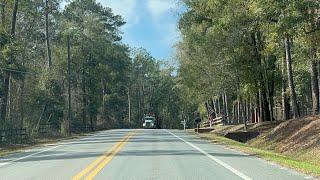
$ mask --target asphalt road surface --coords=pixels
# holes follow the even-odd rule
[[[0,158],[0,179],[8,179],[12,180],[25,179],[35,180],[38,179],[75,179],[122,180],[224,180],[243,179],[246,180],[254,179],[261,180],[289,180],[308,179],[313,178],[306,175],[298,173],[294,171],[265,161],[255,157],[231,150],[220,145],[212,144],[193,135],[177,130],[110,130],[101,132],[78,139],[65,141],[59,143],[37,148]]]

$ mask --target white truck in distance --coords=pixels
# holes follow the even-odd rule
[[[150,115],[146,115],[145,117],[144,115],[143,122],[143,128],[156,128],[156,118],[154,116]]]

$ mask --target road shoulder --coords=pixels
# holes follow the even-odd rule
[[[304,173],[310,175],[310,179],[312,175],[314,177],[320,178],[320,167],[310,163],[306,162],[299,161],[291,157],[270,151],[253,147],[247,144],[242,143],[211,133],[204,133],[198,134],[196,133],[192,130],[187,130],[188,133],[195,135],[203,139],[207,140],[211,143],[222,145],[230,149],[236,150],[251,155],[261,158],[269,162],[278,164],[278,165],[293,169],[299,172]]]

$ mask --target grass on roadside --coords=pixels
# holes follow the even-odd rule
[[[13,153],[18,152],[24,149],[25,149],[25,147],[19,146],[11,146],[13,147],[8,147],[1,149],[0,150],[0,157],[2,157]]]
[[[0,157],[6,156],[11,154],[19,152],[32,148],[49,144],[57,143],[64,140],[74,139],[79,138],[87,134],[91,134],[89,133],[82,133],[78,134],[73,134],[69,137],[57,136],[58,137],[44,138],[37,138],[35,139],[31,142],[27,144],[21,145],[10,145],[6,147],[2,148],[0,148]]]
[[[285,155],[270,151],[271,150],[266,150],[250,146],[250,145],[242,143],[226,138],[225,137],[216,135],[212,133],[204,133],[202,134],[198,134],[199,137],[212,141],[210,142],[226,145],[231,148],[239,150],[248,154],[256,155],[257,156],[267,160],[270,161],[277,163],[286,167],[292,168],[304,173],[310,174],[314,176],[320,177],[320,165],[316,164],[313,163],[312,159],[306,158],[308,159],[303,159],[303,160],[295,158],[295,155]]]

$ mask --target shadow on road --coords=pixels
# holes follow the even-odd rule
[[[38,161],[59,160],[76,159],[89,158],[95,158],[103,155],[104,151],[99,151],[96,149],[96,145],[100,146],[105,144],[107,148],[110,147],[114,144],[120,141],[125,135],[129,131],[119,131],[106,134],[98,134],[92,137],[85,138],[79,141],[71,142],[66,142],[64,147],[68,147],[68,149],[63,151],[60,148],[43,152],[39,154],[23,159],[16,161],[17,162],[26,162]],[[123,149],[117,156],[143,157],[150,156],[156,157],[167,156],[204,156],[203,154],[195,150],[188,148],[188,146],[184,146],[189,149],[154,149],[155,144],[180,143],[185,143],[163,130],[145,130],[140,132],[129,141],[132,147],[136,146],[146,148],[143,150],[138,149],[136,150],[131,150]],[[189,142],[197,144],[207,144],[208,142],[180,131],[176,132],[181,138],[186,138]],[[210,155],[218,157],[249,157],[250,155],[237,154],[235,153],[213,152],[215,153],[209,153]],[[0,162],[10,161],[10,159],[0,159]],[[35,153],[38,151],[34,151],[31,153]]]

